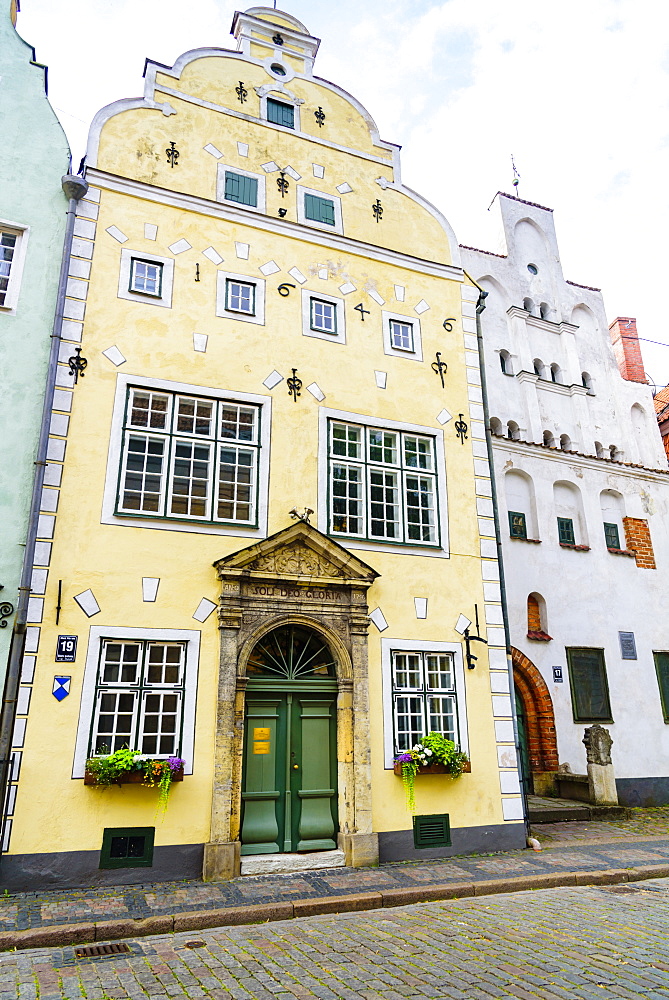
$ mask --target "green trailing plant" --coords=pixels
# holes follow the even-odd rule
[[[170,792],[175,773],[183,768],[185,761],[181,758],[172,756],[166,759],[147,758],[138,751],[124,748],[112,754],[93,757],[86,761],[86,771],[95,776],[97,785],[106,786],[116,783],[128,772],[143,772],[143,784],[158,788],[158,806],[164,811],[167,807]]]
[[[422,767],[426,767],[432,764],[440,764],[444,766],[449,777],[456,778],[460,776],[469,762],[469,757],[458,748],[456,744],[439,733],[431,732],[426,735],[408,751],[396,756],[395,763],[401,764],[402,779],[406,797],[407,807],[411,813],[415,813],[415,778]]]

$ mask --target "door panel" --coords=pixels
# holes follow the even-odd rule
[[[336,694],[305,691],[263,694],[247,691],[242,809],[242,855],[332,849],[336,847],[335,832],[337,827],[336,760]]]
[[[243,854],[276,853],[286,848],[279,845],[280,830],[283,826],[284,803],[281,794],[279,777],[285,772],[285,705],[278,699],[247,702],[244,762],[243,819],[241,835]]]
[[[335,848],[333,811],[332,807],[335,790],[332,786],[332,766],[333,758],[331,741],[333,698],[313,700],[299,697],[294,716],[293,735],[291,752],[299,756],[301,763],[299,772],[293,771],[294,779],[299,779],[299,787],[295,790],[300,803],[298,824],[292,840],[297,840],[297,850],[319,850]]]

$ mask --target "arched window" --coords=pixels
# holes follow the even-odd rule
[[[616,445],[612,444],[609,447],[609,457],[611,461],[620,461],[622,457],[622,452]]]
[[[523,306],[524,310],[533,315],[534,315],[535,311],[535,305],[533,301],[530,297],[526,297],[523,301]]]
[[[546,617],[546,609],[545,602],[542,596],[537,593],[530,593],[527,599],[527,634],[528,638],[539,641],[550,641],[551,637],[547,634]]]
[[[560,446],[561,450],[566,451],[572,451],[572,443],[570,437],[566,434],[561,434],[560,437]]]
[[[592,379],[589,373],[584,371],[581,375],[582,381],[583,386],[587,389],[589,394],[594,394],[593,385]]]
[[[512,420],[507,422],[507,438],[511,440],[520,440],[520,432],[518,424]]]
[[[509,533],[511,538],[528,539],[534,539],[538,538],[537,527],[536,505],[533,482],[530,476],[518,469],[512,469],[505,473],[504,483],[509,523]]]
[[[624,525],[625,508],[622,494],[615,490],[607,489],[600,492],[600,502],[606,548],[619,551],[625,538]]]
[[[554,383],[562,383],[562,373],[560,367],[557,363],[553,363],[550,367],[551,377],[551,381]]]
[[[504,435],[502,423],[500,419],[495,417],[490,417],[490,430],[492,435],[500,437]]]
[[[543,363],[539,358],[535,358],[533,362],[534,373],[540,378],[544,378],[544,371],[545,367]]]
[[[330,649],[318,633],[302,626],[290,625],[277,628],[258,641],[249,658],[247,666],[248,679],[265,676],[283,680],[316,679],[327,679],[336,676],[336,668]]]
[[[601,442],[595,441],[594,445],[595,449],[595,453],[597,458],[602,459],[608,457],[604,448]]]
[[[543,442],[544,446],[551,448],[555,448],[555,439],[553,434],[548,430],[544,430],[543,435]]]
[[[511,359],[509,352],[505,350],[501,350],[499,354],[500,362],[500,366],[503,373],[507,375],[513,375]]]
[[[554,482],[553,491],[558,537],[560,544],[570,546],[579,545],[587,545],[587,541],[581,494],[580,490],[575,484],[565,481]]]
[[[550,320],[551,310],[547,303],[544,302],[540,304],[540,317],[545,320]]]

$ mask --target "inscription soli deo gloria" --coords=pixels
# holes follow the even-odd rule
[[[314,587],[291,585],[274,585],[270,584],[264,585],[248,584],[243,587],[243,596],[259,596],[264,597],[289,598],[334,602],[338,603],[343,601],[342,594],[334,590]]]

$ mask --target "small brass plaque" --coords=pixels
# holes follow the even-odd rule
[[[270,754],[270,741],[265,741],[261,742],[256,740],[253,745],[253,754]]]
[[[254,728],[253,733],[253,740],[270,740],[270,728]]]

